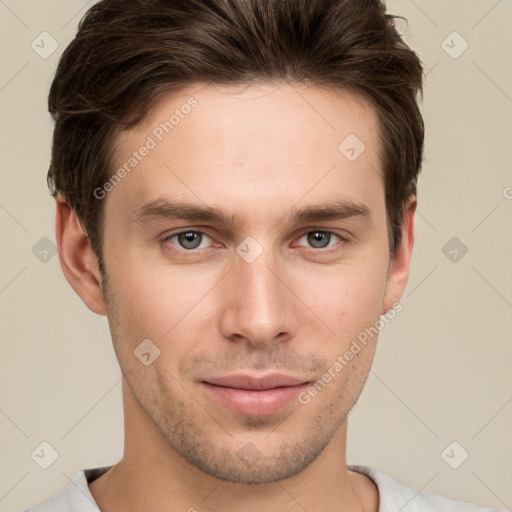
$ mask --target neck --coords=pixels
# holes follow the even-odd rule
[[[169,512],[182,511],[215,512],[219,510],[227,512],[263,512],[279,510],[296,511],[315,511],[378,512],[378,491],[374,483],[364,475],[348,471],[346,464],[346,449],[347,421],[343,423],[335,433],[330,442],[318,457],[300,473],[281,481],[262,484],[243,484],[220,480],[205,473],[190,463],[165,440],[157,429],[138,406],[123,380],[123,392],[125,411],[125,446],[123,458],[107,472],[88,486],[102,512],[139,511]]]

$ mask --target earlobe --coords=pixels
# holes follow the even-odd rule
[[[399,302],[406,287],[409,275],[410,263],[414,242],[414,217],[417,204],[416,196],[411,196],[408,201],[403,213],[402,228],[402,239],[394,255],[390,265],[390,269],[381,314],[385,314],[395,303]]]
[[[64,197],[60,195],[56,198],[56,221],[55,225],[57,245],[60,263],[65,277],[74,290],[91,311],[106,316],[106,306],[103,298],[101,273],[99,271],[97,259],[92,249],[89,239],[80,224],[74,212],[67,203]]]

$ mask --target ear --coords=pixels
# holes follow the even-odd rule
[[[75,214],[61,194],[56,199],[56,239],[60,263],[65,277],[71,286],[90,310],[100,315],[106,316],[106,307],[103,296],[102,287],[102,279],[97,259],[92,249],[89,239],[80,224]]]
[[[401,241],[390,263],[383,306],[381,314],[385,314],[395,303],[399,302],[408,281],[412,251],[414,243],[414,219],[417,203],[416,197],[411,195],[405,208],[404,208],[402,224],[402,236]]]

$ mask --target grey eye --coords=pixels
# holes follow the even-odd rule
[[[322,249],[328,247],[331,241],[333,235],[337,237],[337,234],[327,231],[314,230],[316,231],[311,231],[305,234],[302,238],[307,237],[307,243],[312,247],[318,249]]]
[[[180,247],[184,249],[188,249],[193,250],[199,248],[203,240],[204,234],[198,231],[182,231],[184,232],[174,234],[169,237],[169,240],[176,238]]]

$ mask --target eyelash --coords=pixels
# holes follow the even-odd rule
[[[348,239],[344,237],[336,231],[319,229],[308,229],[301,232],[298,238],[300,239],[305,235],[311,233],[322,233],[334,235],[340,239],[340,242],[331,247],[323,248],[309,248],[310,251],[319,254],[328,254],[336,251],[340,249],[339,245],[342,247],[349,243]],[[193,229],[185,229],[177,232],[174,232],[167,235],[162,239],[162,243],[166,244],[179,235],[185,233],[191,233],[204,235],[212,239],[206,232]],[[183,248],[179,248],[171,244],[171,251],[187,255],[194,256],[204,249],[192,249],[188,250]]]

